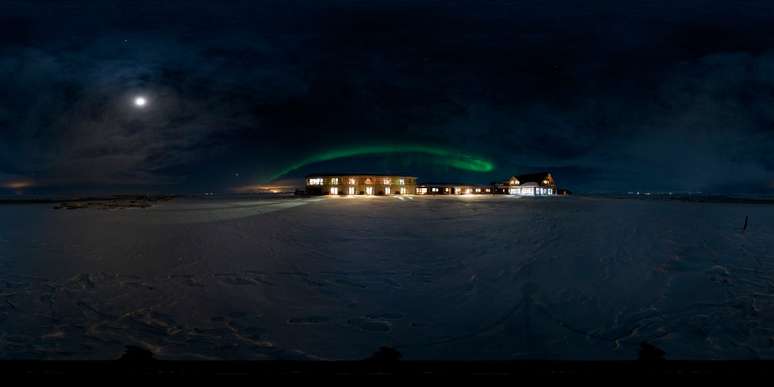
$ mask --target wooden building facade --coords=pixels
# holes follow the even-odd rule
[[[377,175],[371,174],[367,175],[355,174],[317,174],[306,176],[306,193],[314,195],[405,195],[416,193],[416,177],[410,176],[384,175]]]

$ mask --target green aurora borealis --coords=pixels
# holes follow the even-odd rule
[[[477,172],[491,172],[494,168],[493,162],[459,152],[453,149],[421,145],[369,145],[329,150],[313,154],[289,165],[276,172],[266,180],[271,181],[275,180],[295,170],[314,163],[349,157],[369,155],[397,153],[415,153],[433,156],[433,163],[445,165],[462,170]]]

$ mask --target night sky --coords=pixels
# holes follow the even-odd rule
[[[570,1],[244,1],[227,3],[219,1],[16,1],[0,0],[0,193],[91,192],[176,192],[227,191],[322,171],[407,173],[426,181],[466,181],[484,183],[524,172],[552,171],[559,185],[578,192],[693,191],[728,193],[773,193],[774,189],[774,4],[770,1]],[[459,159],[490,162],[491,171],[459,168]],[[313,161],[332,152],[345,156],[325,161]],[[148,99],[144,107],[133,104],[137,95]],[[392,148],[384,154],[368,150]],[[430,147],[438,152],[417,152]]]

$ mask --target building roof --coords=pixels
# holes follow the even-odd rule
[[[423,182],[416,185],[419,186],[439,186],[458,187],[456,186],[463,187],[461,186],[470,187],[490,187],[490,184],[483,184],[467,183],[433,182]]]
[[[315,174],[309,174],[304,177],[306,178],[315,177],[332,176],[336,177],[353,176],[364,176],[385,177],[392,177],[413,178],[417,178],[414,176],[395,174],[386,174],[364,173],[317,173]]]
[[[548,172],[536,172],[538,173],[533,173],[521,175],[517,175],[516,177],[522,185],[523,184],[529,182],[542,183],[543,179],[544,181],[550,173]]]

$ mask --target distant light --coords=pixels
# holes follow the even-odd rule
[[[32,181],[24,180],[15,180],[11,181],[3,182],[2,186],[5,188],[17,191],[21,191],[34,185]]]
[[[135,106],[139,107],[143,107],[147,105],[147,100],[145,97],[139,96],[135,98],[134,101]]]

